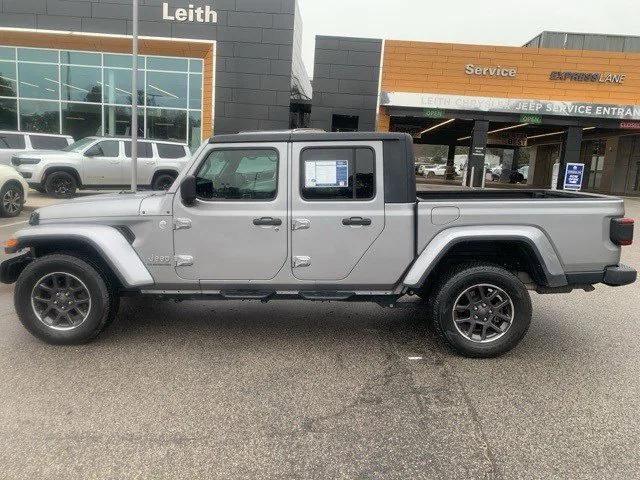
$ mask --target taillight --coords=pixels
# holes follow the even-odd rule
[[[611,220],[610,233],[610,238],[613,243],[620,246],[624,246],[631,245],[633,241],[634,219],[630,218],[614,218]]]

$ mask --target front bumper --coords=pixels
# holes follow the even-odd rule
[[[603,283],[609,286],[621,286],[631,284],[635,282],[637,278],[637,271],[631,267],[622,264],[617,266],[607,267],[604,272]]]

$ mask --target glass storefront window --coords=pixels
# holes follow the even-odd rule
[[[112,135],[131,136],[131,108],[123,106],[105,105],[104,108],[104,123],[103,121],[105,135]],[[138,116],[138,135],[143,138],[144,135],[144,114],[143,109],[140,109]]]
[[[194,74],[189,74],[189,108],[194,109],[200,109],[201,107],[202,87],[201,89],[202,81],[202,75]]]
[[[131,55],[114,53],[0,46],[0,128],[51,133],[69,133],[77,139],[87,135],[131,135]],[[177,140],[197,146],[201,139],[203,60],[160,56],[140,56],[137,99],[140,107],[138,121],[140,137]]]
[[[185,80],[186,78],[184,74],[176,73],[156,72],[148,71],[146,75],[146,105],[156,107],[183,108],[187,108],[187,86]]]
[[[0,96],[7,97],[16,97],[17,93],[16,80],[16,67],[14,62],[8,62],[0,61]]]
[[[132,68],[132,56],[124,54],[103,54],[103,66],[107,67]]]
[[[93,53],[73,51],[61,51],[60,56],[60,63],[63,64],[83,65],[90,66],[101,66],[101,55],[98,53]]]
[[[165,71],[186,72],[188,69],[188,59],[176,58],[154,57],[148,57],[146,66],[147,70],[161,70]]]
[[[0,47],[0,60],[15,61],[15,54],[16,56],[15,48],[11,47]]]
[[[68,66],[64,65],[60,68],[62,100],[89,102],[98,103],[101,101],[101,70],[98,68],[78,66]]]
[[[27,63],[18,63],[19,92],[19,96],[23,98],[44,99],[59,99],[59,91],[58,65]]]
[[[38,62],[53,63],[57,64],[59,59],[58,54],[58,50],[41,49],[29,48],[17,48],[17,57],[18,61],[31,62]]]
[[[201,143],[201,113],[198,111],[189,111],[189,147],[193,153],[199,146]]]
[[[146,132],[146,138],[163,139],[185,142],[187,138],[186,126],[187,120],[186,111],[180,110],[161,109],[155,108],[146,108],[147,119]]]
[[[36,100],[27,100],[19,99],[19,105],[20,113],[19,117],[20,121],[20,130],[27,131],[47,133],[60,133],[60,118],[59,103],[55,102]]]
[[[61,106],[62,110],[62,133],[70,135],[76,140],[89,136],[102,134],[102,114],[100,105],[96,105],[81,103],[69,103],[63,102]]]
[[[203,70],[203,61],[200,59],[190,59],[189,62],[189,71],[193,73],[201,73]]]
[[[0,98],[0,129],[5,130],[18,130],[17,107],[17,100],[11,99]]]
[[[127,70],[112,68],[105,68],[103,80],[103,100],[105,103],[114,104],[131,105],[132,101],[131,96],[131,80],[132,75],[131,70]],[[144,72],[139,72],[137,80],[138,86],[138,101],[139,105],[144,105]]]

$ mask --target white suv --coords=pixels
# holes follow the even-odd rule
[[[26,182],[14,168],[6,165],[0,165],[0,216],[5,217],[15,217],[20,214],[27,199],[28,191],[28,186]]]
[[[61,150],[55,151],[22,153],[14,155],[11,161],[14,166],[34,189],[45,192],[58,198],[68,198],[73,196],[77,189],[91,189],[120,188],[130,185],[131,173],[131,140],[117,137],[97,137],[91,136],[78,141]],[[138,183],[140,187],[161,190],[168,189],[190,157],[190,152],[186,144],[166,141],[148,140],[138,140]]]
[[[66,135],[49,134],[30,132],[10,131],[0,130],[0,164],[6,165],[10,165],[12,156],[17,153],[35,150],[58,150],[66,147],[74,142],[73,137]]]

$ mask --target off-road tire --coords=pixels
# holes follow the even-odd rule
[[[36,337],[49,344],[79,344],[91,341],[112,321],[117,311],[118,301],[116,294],[110,282],[95,268],[84,260],[75,256],[63,254],[53,254],[34,259],[21,273],[16,283],[14,295],[14,304],[21,323]],[[32,303],[32,293],[36,285],[44,276],[59,272],[73,275],[84,283],[88,290],[91,301],[91,305],[85,320],[76,327],[65,330],[57,330],[47,325],[38,318]]]
[[[17,217],[22,212],[24,203],[24,193],[22,185],[15,181],[8,181],[0,190],[0,216],[5,217]]]
[[[496,265],[488,263],[469,263],[456,266],[440,277],[440,281],[434,287],[431,293],[427,308],[428,313],[435,329],[450,347],[458,353],[466,357],[481,358],[495,357],[505,353],[512,349],[519,343],[526,333],[530,324],[532,312],[531,300],[527,288],[514,274]],[[510,298],[513,305],[513,318],[511,325],[501,337],[487,343],[479,343],[466,337],[456,328],[453,316],[454,305],[459,296],[467,289],[477,284],[487,284],[494,285],[505,292]]]
[[[47,194],[57,198],[72,198],[75,194],[78,186],[75,177],[70,173],[63,171],[57,171],[47,175],[45,182],[45,190]]]
[[[152,184],[152,189],[154,190],[161,191],[168,190],[173,183],[177,177],[177,175],[169,173],[158,173],[154,178]]]

